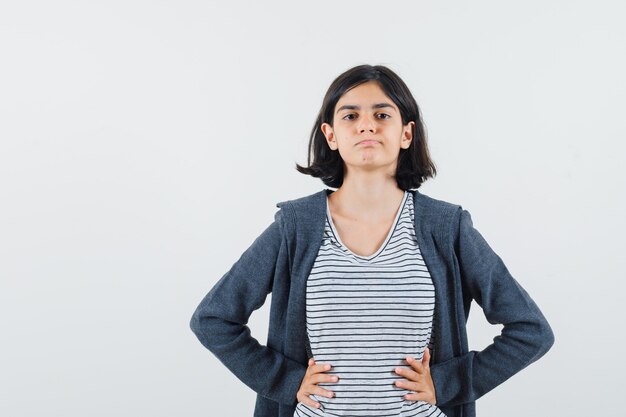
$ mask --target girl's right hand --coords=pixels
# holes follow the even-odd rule
[[[328,364],[315,364],[315,359],[309,358],[308,367],[305,375],[302,381],[300,388],[297,393],[297,400],[306,405],[317,408],[318,408],[322,405],[308,397],[312,394],[320,396],[324,396],[330,398],[334,396],[333,392],[317,386],[318,383],[323,382],[337,382],[339,378],[335,375],[324,374],[323,372],[330,370],[332,365]]]

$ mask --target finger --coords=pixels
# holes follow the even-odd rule
[[[430,402],[431,398],[426,392],[412,392],[412,393],[404,395],[404,398],[408,400],[415,401],[425,401],[434,404]]]
[[[331,390],[327,390],[323,388],[316,385],[311,389],[311,393],[312,393],[318,396],[323,396],[328,398],[332,398],[334,396],[334,392]]]
[[[302,395],[300,399],[300,402],[311,407],[316,408],[320,408],[320,404],[316,401],[310,398],[309,395]]]
[[[315,365],[311,367],[311,372],[312,374],[325,372],[330,370],[333,367],[329,364],[315,364]]]
[[[423,366],[421,362],[417,360],[410,356],[409,357],[408,355],[406,360],[411,367],[413,369],[420,374],[425,372],[424,371]]]
[[[419,379],[419,374],[415,371],[411,369],[401,368],[403,367],[397,367],[396,369],[395,367],[395,372],[400,375],[403,376],[408,380],[414,381],[418,381],[420,378]]]
[[[316,373],[318,374],[315,374],[310,377],[311,383],[316,384],[322,383],[325,382],[336,382],[339,380],[338,376],[330,374],[320,373]]]
[[[409,390],[413,392],[419,392],[420,390],[420,386],[417,382],[404,380],[397,380],[396,382],[395,380],[395,385],[400,388],[403,389]]]

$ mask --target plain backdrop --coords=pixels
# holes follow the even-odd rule
[[[625,139],[625,10],[621,1],[387,1],[244,2],[111,0],[107,1],[2,1],[0,14],[0,416],[251,416],[256,395],[201,345],[189,328],[189,318],[204,295],[273,219],[277,202],[304,196],[326,188],[320,180],[297,173],[295,163],[306,164],[308,138],[326,89],[339,73],[362,63],[387,65],[407,82],[421,109],[438,175],[419,189],[427,195],[461,205],[471,213],[475,225],[544,312],[556,335],[555,346],[540,359],[477,401],[478,416],[614,415],[622,408],[624,332]],[[471,349],[483,349],[502,329],[489,324],[475,303],[468,326]],[[253,336],[265,344],[271,295],[249,321]]]

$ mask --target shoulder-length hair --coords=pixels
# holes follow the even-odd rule
[[[351,89],[365,82],[372,81],[377,82],[384,92],[398,107],[401,114],[403,126],[410,121],[414,121],[415,125],[412,130],[412,140],[408,149],[400,149],[395,176],[399,188],[405,191],[419,187],[429,177],[433,178],[436,174],[436,168],[430,158],[425,130],[418,106],[408,87],[399,76],[387,67],[380,65],[360,65],[352,68],[339,75],[331,84],[324,97],[323,102],[310,136],[308,160],[308,167],[303,167],[296,163],[296,169],[300,172],[320,179],[329,187],[338,188],[342,185],[344,177],[344,162],[338,151],[330,149],[321,128],[322,123],[329,123],[332,127],[335,107],[341,96]]]

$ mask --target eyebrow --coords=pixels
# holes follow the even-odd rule
[[[342,105],[341,107],[337,109],[336,113],[338,113],[342,110],[347,110],[345,109],[352,110],[360,110],[361,108],[360,106],[356,105]],[[388,103],[384,102],[382,103],[377,103],[373,105],[372,104],[372,109],[383,108],[391,108],[395,110],[394,106]]]

